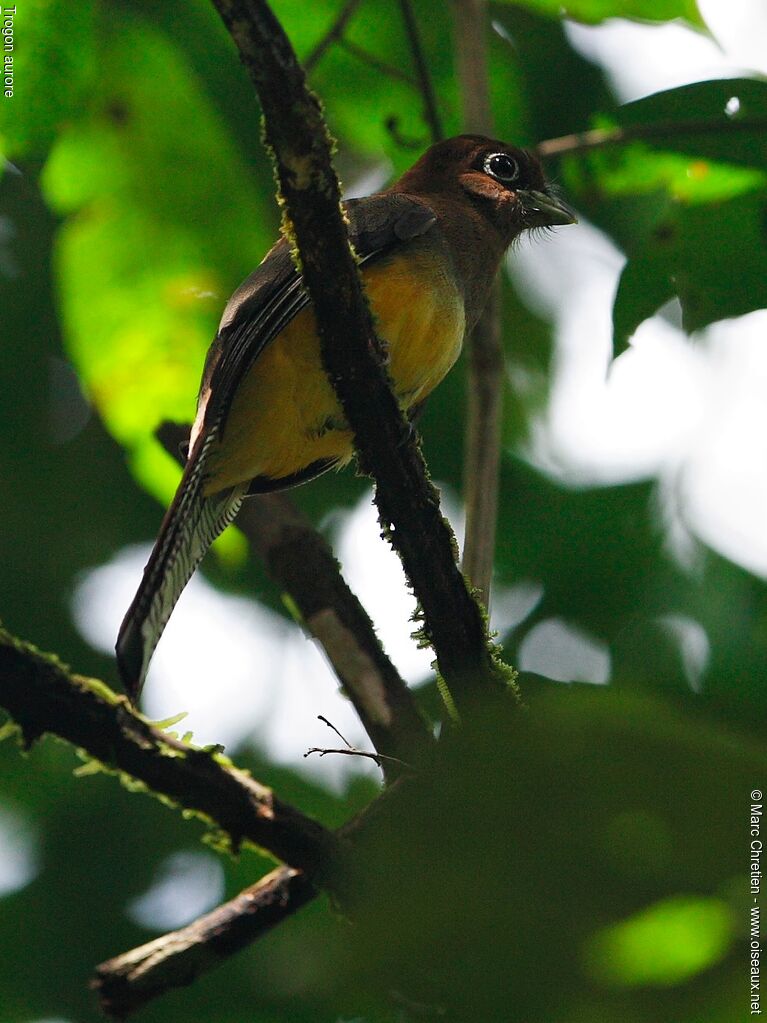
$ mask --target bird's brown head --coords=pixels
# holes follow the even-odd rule
[[[552,191],[545,178],[539,160],[530,152],[497,140],[478,135],[460,135],[433,145],[397,183],[395,189],[429,199],[441,197],[469,202],[495,225],[503,236],[506,245],[525,229],[576,223],[575,213]]]

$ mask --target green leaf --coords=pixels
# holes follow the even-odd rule
[[[675,152],[659,151],[637,141],[624,147],[592,152],[587,158],[592,179],[596,179],[605,197],[634,197],[664,193],[668,199],[688,204],[717,203],[754,190],[767,184],[767,172],[754,166],[733,165]]]
[[[733,937],[733,922],[731,909],[719,899],[679,895],[661,901],[627,919],[600,932],[591,940],[587,958],[588,968],[597,981],[610,986],[629,987],[649,986],[657,987],[678,985],[717,963],[726,955]]]
[[[657,93],[620,107],[615,115],[615,120],[620,127],[636,130],[640,126],[668,126],[669,130],[659,135],[655,141],[646,134],[643,141],[658,147],[729,164],[740,164],[767,170],[767,81],[752,79],[737,78],[700,82]],[[701,121],[707,125],[705,132],[700,130]]]
[[[610,18],[622,18],[640,21],[663,22],[682,18],[695,27],[705,29],[705,23],[698,8],[696,0],[505,0],[505,2],[526,8],[534,12],[557,18],[566,17],[589,24],[595,24]]]
[[[767,190],[762,189],[726,202],[704,206],[672,205],[653,230],[644,247],[628,263],[621,276],[613,312],[616,353],[623,350],[628,339],[644,319],[651,315],[673,294],[678,294],[683,310],[683,325],[687,331],[694,331],[718,320],[741,315],[767,306],[767,248],[765,241],[767,210]]]
[[[767,306],[765,283],[764,195],[767,184],[767,82],[748,79],[731,79],[698,83],[656,94],[620,108],[604,130],[625,129],[641,140],[569,156],[563,164],[568,190],[599,215],[606,213],[630,259],[621,277],[613,312],[615,352],[619,355],[640,323],[676,294],[683,306],[685,329],[692,331],[724,318],[739,315]],[[620,216],[621,207],[638,212],[642,213],[624,224]]]
[[[155,720],[150,722],[155,729],[165,731],[172,727],[176,724],[185,719],[188,715],[189,711],[183,711],[161,720]]]
[[[87,0],[73,5],[63,0],[27,0],[22,4],[18,4],[13,18],[14,43],[12,52],[14,85],[12,97],[3,96],[0,105],[0,152],[9,157],[42,157],[63,123],[89,101],[98,64],[96,27],[101,4],[96,0]]]
[[[676,294],[673,280],[656,261],[654,255],[646,254],[630,259],[622,272],[613,308],[613,333],[614,353],[616,357],[627,349],[629,340],[637,328],[643,321],[651,316]]]
[[[43,186],[50,206],[68,216],[57,238],[56,262],[67,349],[90,396],[113,435],[129,449],[134,470],[153,493],[165,501],[178,480],[178,467],[153,439],[153,431],[162,419],[191,421],[202,364],[226,296],[272,243],[273,211],[253,187],[251,176],[186,61],[172,43],[147,24],[113,18],[104,42],[97,103],[61,135],[43,172]]]

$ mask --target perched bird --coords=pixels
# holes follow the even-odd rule
[[[212,542],[234,517],[246,495],[290,487],[347,464],[353,454],[353,438],[322,365],[313,309],[284,237],[230,298],[206,360],[185,470],[173,501],[166,514],[137,593],[122,624],[116,646],[119,670],[130,697],[137,698],[153,652],[181,591]],[[345,203],[350,237],[360,262],[365,289],[388,353],[390,375],[403,410],[412,414],[446,375],[459,355],[464,337],[479,317],[505,250],[526,229],[575,223],[574,213],[548,188],[540,164],[530,152],[478,135],[462,135],[433,145],[395,184],[379,194]]]

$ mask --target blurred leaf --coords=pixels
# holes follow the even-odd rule
[[[394,984],[412,1002],[444,1008],[448,1019],[519,1023],[566,1019],[640,1023],[660,1019],[700,1023],[702,1006],[716,1003],[743,963],[744,943],[732,927],[738,898],[701,894],[746,884],[737,841],[738,792],[747,801],[752,773],[764,759],[761,744],[700,720],[691,701],[660,700],[604,688],[553,686],[523,718],[490,710],[477,728],[462,732],[447,747],[445,768],[435,777],[420,777],[382,808],[376,827],[363,834],[366,871],[352,954],[352,974],[387,989]],[[612,967],[637,983],[605,985],[584,967],[581,952],[595,944],[600,953],[617,949],[624,957]],[[552,961],[557,962],[557,984],[540,983]],[[633,847],[617,839],[627,831],[634,838]],[[398,933],[397,942],[380,942],[386,933]],[[648,993],[638,981],[655,985]],[[482,951],[467,957],[466,948]]]
[[[613,312],[616,351],[620,352],[640,323],[654,312],[675,293],[682,303],[684,328],[691,332],[718,320],[743,314],[767,306],[767,247],[765,243],[765,226],[767,222],[767,191],[762,190],[725,202],[704,206],[669,205],[667,214],[657,225],[643,248],[628,263],[621,276]]]
[[[596,128],[608,134],[622,128],[646,130],[646,138],[568,153],[561,162],[566,190],[588,217],[611,233],[626,250],[632,253],[644,240],[673,197],[689,202],[718,201],[757,186],[760,180],[752,171],[767,171],[767,83],[747,78],[703,82],[661,92],[618,108],[607,115],[591,116]],[[703,122],[710,127],[705,131],[694,131],[694,126]],[[736,130],[735,125],[748,119],[749,128]],[[736,168],[751,168],[749,174]],[[685,160],[671,154],[684,154]]]
[[[550,373],[553,345],[551,326],[528,309],[521,296],[517,295],[504,273],[503,278],[503,335],[506,352],[506,369],[508,384],[508,394],[503,406],[503,442],[506,449],[512,451],[523,450],[528,440],[532,424],[544,410],[548,400],[551,381]]]
[[[672,125],[673,136],[660,136],[654,144],[661,148],[728,164],[740,164],[767,170],[767,81],[747,78],[734,78],[699,82],[660,92],[619,107],[614,116],[617,124],[628,128],[648,125]],[[719,125],[721,130],[694,131],[695,122],[706,122],[713,127]],[[739,128],[739,122],[757,122],[746,128]]]
[[[611,97],[602,72],[571,47],[562,21],[547,18],[527,9],[495,1],[491,6],[492,32],[491,37],[491,83],[495,129],[499,137],[522,144],[534,144],[542,139],[566,134],[574,124],[588,122],[595,108],[610,106]]]
[[[597,181],[607,196],[639,196],[646,194],[664,193],[670,200],[692,205],[720,202],[754,190],[767,184],[767,174],[761,169],[722,163],[654,149],[643,143],[632,143],[624,147],[597,151],[588,155],[590,176]]]
[[[641,21],[661,22],[681,18],[699,28],[704,28],[705,24],[698,8],[696,0],[505,0],[511,4],[527,7],[531,10],[557,18],[567,17],[589,24],[595,24],[610,18],[624,18]]]
[[[84,0],[74,5],[61,0],[27,0],[15,6],[13,63],[15,85],[13,98],[4,97],[0,107],[0,153],[8,157],[41,158],[70,117],[79,115],[82,107],[90,104],[98,66],[98,39],[97,26],[101,8],[100,0]],[[66,45],[61,37],[65,25]]]
[[[417,152],[429,144],[428,132],[420,110],[419,94],[413,75],[409,46],[398,10],[393,8],[390,16],[382,18],[378,7],[362,3],[347,24],[343,38],[351,48],[338,41],[326,50],[310,75],[311,84],[322,98],[331,132],[359,153],[382,162],[385,170],[387,156],[399,171],[413,162],[413,152],[399,145],[386,124],[391,117],[396,120],[398,135],[415,141]],[[311,5],[311,16],[307,17],[308,6],[298,0],[279,0],[274,7],[300,58],[306,60],[338,16],[340,5],[330,0]],[[432,6],[428,21],[419,17],[432,75],[444,114],[455,110],[455,89],[450,62],[449,33],[449,10]]]
[[[499,581],[510,584],[523,579],[542,583],[546,592],[532,615],[524,621],[524,631],[543,618],[561,617],[577,624],[583,631],[610,642],[639,606],[659,612],[668,609],[666,603],[673,591],[674,568],[662,554],[662,532],[653,515],[652,486],[647,482],[583,489],[570,488],[551,480],[520,460],[507,455],[503,462],[501,480],[501,506],[506,512],[500,518],[496,565]],[[522,634],[514,634],[515,645]]]
[[[395,176],[408,168],[431,141],[415,76],[410,47],[398,8],[394,7],[390,16],[383,18],[376,4],[361,4],[348,24],[343,37],[351,46],[337,43],[328,49],[311,74],[311,83],[322,98],[331,131],[352,151],[374,160],[385,173],[389,163]],[[459,129],[459,103],[452,57],[452,21],[449,7],[418,0],[413,7],[446,135],[455,134]],[[285,15],[284,24],[301,57],[308,56],[325,31],[318,32],[318,23],[313,21],[311,43],[302,41],[307,37],[306,5],[294,0],[282,0],[277,6],[278,12]],[[514,68],[500,69],[495,87],[505,89],[508,103],[514,107],[515,89],[506,84],[514,76]],[[334,18],[338,14],[339,4],[330,4]],[[388,126],[393,119],[395,128]]]
[[[588,968],[597,981],[610,986],[671,986],[685,981],[720,961],[727,954],[733,938],[734,922],[731,909],[721,899],[684,896],[675,896],[652,905],[628,919],[615,924],[594,935],[589,945],[587,957]]]
[[[270,210],[250,185],[248,173],[181,55],[148,25],[114,21],[105,47],[98,110],[62,135],[44,171],[44,187],[51,205],[70,216],[60,233],[57,248],[59,283],[69,351],[95,405],[115,436],[132,451],[135,470],[155,494],[166,500],[178,479],[179,467],[155,443],[152,432],[163,418],[190,421],[204,355],[214,334],[224,298],[246,268],[256,264],[270,244]]]
[[[563,163],[568,189],[599,222],[605,222],[630,256],[621,278],[613,312],[615,350],[618,355],[640,323],[676,294],[684,307],[684,327],[690,332],[717,320],[745,313],[767,305],[765,290],[764,202],[767,165],[767,83],[746,78],[703,82],[662,92],[619,108],[613,116],[618,127],[664,128],[655,141],[649,134],[645,141],[568,155]],[[700,121],[719,126],[719,130],[694,131]],[[624,219],[633,211],[640,213],[631,222]],[[750,124],[738,131],[738,121]]]

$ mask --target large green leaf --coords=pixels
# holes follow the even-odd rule
[[[651,129],[643,135],[645,141],[665,150],[671,150],[729,164],[740,164],[767,170],[767,80],[737,78],[700,82],[660,92],[620,107],[614,117],[618,125],[634,131],[641,125]],[[658,134],[653,138],[653,128]]]
[[[683,304],[685,329],[694,330],[717,320],[765,307],[764,191],[767,186],[767,82],[747,78],[703,82],[659,93],[622,107],[602,126],[608,133],[616,127],[628,130],[627,142],[569,155],[563,163],[567,187],[588,214],[611,229],[630,257],[620,282],[613,313],[616,352],[623,351],[631,334],[668,299],[677,294]],[[621,209],[638,215],[621,220]]]
[[[623,18],[640,21],[661,22],[682,18],[695,27],[703,28],[705,24],[698,8],[696,0],[506,0],[506,2],[519,6],[526,7],[532,11],[557,18],[566,17],[589,24],[595,24],[610,18]]]
[[[153,430],[164,417],[190,421],[204,355],[227,295],[272,243],[275,218],[271,204],[254,190],[247,170],[186,62],[173,46],[145,23],[112,21],[98,87],[99,103],[61,135],[45,169],[43,181],[48,200],[57,212],[68,216],[57,243],[57,268],[68,350],[91,397],[112,433],[133,452],[135,465],[145,484],[166,499],[179,470],[152,439]]]
[[[630,259],[621,277],[613,311],[616,346],[620,351],[641,322],[653,314],[666,299],[678,294],[683,310],[683,323],[686,330],[693,331],[721,319],[741,315],[767,306],[767,247],[765,243],[765,218],[767,214],[767,190],[762,189],[726,202],[704,206],[673,205],[651,234],[642,250]]]

